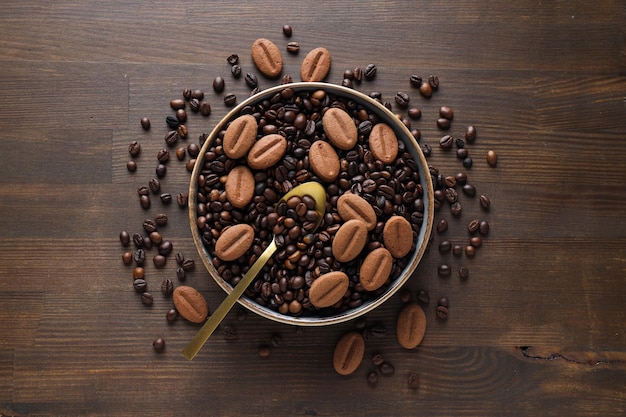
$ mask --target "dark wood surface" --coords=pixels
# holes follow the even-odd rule
[[[620,416],[626,414],[626,91],[625,6],[621,1],[411,2],[310,2],[141,1],[4,2],[0,23],[0,416],[24,415],[399,416]],[[162,146],[169,100],[180,96],[184,88],[203,88],[214,108],[210,118],[190,117],[190,142],[211,129],[227,111],[210,83],[219,74],[240,100],[249,93],[244,81],[231,78],[226,56],[238,52],[244,72],[255,72],[248,50],[257,37],[271,38],[283,51],[287,41],[280,29],[290,23],[302,52],[285,56],[285,70],[297,79],[302,57],[317,45],[329,48],[333,61],[328,82],[341,83],[343,69],[378,64],[377,79],[356,86],[361,92],[379,91],[391,102],[396,91],[407,91],[424,115],[415,124],[435,150],[429,163],[452,175],[463,168],[458,160],[436,148],[440,133],[434,123],[439,106],[448,105],[456,111],[451,133],[461,135],[466,124],[476,124],[479,138],[469,149],[475,160],[469,175],[473,184],[493,201],[488,214],[469,201],[461,222],[452,220],[444,210],[437,216],[454,222],[446,237],[465,242],[464,222],[475,216],[489,220],[492,231],[474,259],[443,257],[432,247],[407,285],[413,294],[422,287],[431,293],[426,338],[414,352],[401,349],[395,340],[394,319],[402,303],[397,296],[367,317],[368,323],[385,325],[387,336],[368,341],[364,363],[352,376],[341,377],[332,370],[333,343],[356,323],[297,330],[250,314],[241,322],[233,310],[225,320],[239,331],[238,341],[213,337],[192,363],[179,354],[197,328],[180,320],[169,326],[163,316],[172,303],[155,290],[155,306],[144,308],[132,288],[131,269],[122,264],[119,230],[140,231],[142,220],[164,210],[171,218],[164,232],[178,251],[197,259],[185,211],[156,201],[148,214],[139,207],[135,190],[154,176],[155,154]],[[395,375],[381,378],[375,389],[365,383],[373,352],[381,352],[395,367]],[[408,83],[410,74],[438,74],[442,86],[430,100],[422,99]],[[214,309],[224,295],[200,266],[186,280],[202,291]],[[171,161],[162,188],[174,194],[187,190],[189,176],[183,163]],[[455,268],[463,262],[471,269],[468,282],[437,277],[437,266],[445,260]],[[137,173],[126,171],[127,144],[134,139],[144,146]],[[175,277],[172,258],[164,270],[147,267],[149,285],[156,288],[164,277]],[[449,320],[435,320],[435,300],[443,294],[451,301]],[[259,358],[256,349],[276,333],[283,339],[268,358]],[[500,154],[497,168],[488,168],[483,156],[491,148]],[[421,386],[415,391],[407,389],[407,374],[418,372]],[[166,352],[156,355],[151,342],[159,336],[167,340]],[[145,115],[152,120],[152,130],[143,132],[138,121]],[[277,82],[261,78],[262,89]]]

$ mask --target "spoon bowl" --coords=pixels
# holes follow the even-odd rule
[[[182,351],[183,356],[190,360],[194,358],[198,352],[227,314],[231,309],[277,249],[276,236],[274,236],[269,245],[261,254],[243,277],[209,318],[188,344]],[[326,204],[326,191],[318,182],[308,182],[299,185],[288,192],[282,197],[279,203],[284,202],[295,196],[299,197],[310,196],[315,202],[315,210],[318,216],[313,230],[317,229],[321,222],[324,215]]]

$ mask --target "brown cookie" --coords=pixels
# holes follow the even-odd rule
[[[367,227],[363,221],[356,219],[352,219],[342,224],[336,233],[332,243],[332,253],[336,260],[340,262],[349,262],[357,257],[366,245],[368,237]]]
[[[248,224],[243,223],[224,228],[216,242],[215,249],[215,253],[218,258],[225,261],[233,261],[245,254],[252,244],[254,239],[254,228]]]
[[[275,78],[279,76],[282,71],[283,61],[280,50],[274,43],[267,39],[261,38],[255,41],[252,46],[251,53],[253,62],[259,71],[268,78]]]
[[[332,145],[322,140],[317,140],[310,145],[309,152],[309,160],[310,166],[313,171],[322,181],[331,182],[335,180],[339,174],[340,170],[340,165],[338,156]]]
[[[253,144],[248,153],[247,161],[249,166],[254,169],[268,169],[282,159],[287,149],[287,142],[286,138],[279,134],[270,134],[262,137]]]
[[[368,231],[373,230],[377,222],[377,218],[374,210],[370,203],[369,203],[364,199],[356,194],[347,191],[346,193],[342,194],[337,201],[337,207],[338,213],[344,221],[355,219],[362,220],[366,225]]]
[[[179,286],[174,290],[173,297],[173,301],[177,311],[184,318],[193,323],[201,323],[207,318],[209,311],[208,305],[205,299],[195,288],[188,286]]]
[[[369,136],[369,141],[370,149],[375,158],[386,164],[390,164],[395,161],[398,153],[398,140],[392,128],[388,125],[384,123],[379,123],[374,125]]]
[[[331,65],[331,57],[329,52],[326,48],[318,47],[309,52],[301,64],[301,81],[314,82],[323,81],[329,73]]]
[[[357,128],[351,116],[341,108],[334,107],[327,110],[322,117],[322,123],[324,131],[331,142],[334,146],[342,150],[350,150],[356,145],[358,137]]]
[[[361,265],[359,273],[359,281],[365,290],[370,291],[375,291],[387,282],[392,271],[394,259],[389,251],[383,247],[379,247],[368,254]]]
[[[413,233],[411,225],[404,217],[396,215],[390,218],[386,223],[383,230],[383,237],[384,245],[395,258],[402,258],[408,254],[413,244]]]
[[[309,290],[309,297],[310,301],[315,307],[320,308],[329,307],[340,301],[345,294],[349,286],[349,278],[344,272],[338,271],[332,271],[318,277],[312,284]]]
[[[243,165],[241,165],[232,169],[228,174],[225,185],[225,191],[227,199],[234,207],[243,208],[251,201],[254,195],[255,182],[254,177],[249,168]]]
[[[250,115],[242,115],[231,122],[228,126],[224,135],[223,142],[223,150],[229,158],[236,159],[244,157],[253,145],[256,139],[258,124],[254,116]]]
[[[414,303],[407,303],[400,312],[397,319],[396,329],[397,341],[403,347],[407,349],[414,349],[420,344],[424,336],[426,328],[426,317],[424,312],[418,304]]]

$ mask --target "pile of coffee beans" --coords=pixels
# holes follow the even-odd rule
[[[256,170],[253,175],[252,200],[244,207],[234,207],[225,194],[225,177],[241,160],[225,157],[222,132],[202,157],[204,166],[198,180],[197,225],[208,248],[213,252],[220,230],[236,224],[250,223],[257,231],[248,251],[235,261],[222,261],[215,255],[215,264],[224,279],[234,286],[266,246],[275,230],[273,217],[280,212],[274,207],[281,195],[304,181],[326,181],[329,200],[318,232],[301,234],[296,242],[281,241],[279,252],[246,293],[247,298],[286,314],[319,314],[307,298],[307,290],[317,277],[334,270],[345,271],[350,278],[350,289],[340,301],[325,311],[330,314],[356,307],[383,292],[388,284],[399,275],[406,263],[406,258],[397,259],[385,285],[375,291],[365,291],[358,280],[357,261],[342,263],[334,259],[331,243],[343,220],[339,214],[337,202],[342,195],[352,193],[362,196],[376,210],[376,226],[368,232],[367,251],[384,246],[382,229],[391,216],[402,216],[410,222],[413,236],[422,225],[423,199],[415,162],[401,140],[397,158],[386,164],[377,161],[367,139],[378,120],[364,108],[321,91],[297,94],[287,86],[293,81],[291,74],[283,74],[279,81],[286,87],[275,97],[244,109],[240,115],[252,115],[258,123],[258,135],[280,134],[289,140],[283,158],[274,166]],[[454,262],[460,281],[468,280],[471,272],[461,259],[475,257],[489,233],[490,225],[485,218],[472,218],[467,223],[467,241],[451,241],[445,208],[453,218],[462,218],[465,204],[478,204],[487,217],[492,202],[487,195],[479,193],[467,174],[475,164],[469,149],[477,138],[477,128],[468,125],[460,136],[452,134],[455,111],[447,106],[440,106],[435,122],[442,135],[432,145],[412,123],[422,119],[422,110],[411,97],[413,90],[426,101],[439,91],[439,76],[413,74],[408,77],[409,90],[397,92],[391,101],[384,101],[381,93],[373,91],[368,95],[392,111],[393,104],[401,111],[396,116],[408,127],[427,159],[438,149],[460,161],[460,170],[446,173],[429,163],[429,168],[435,193],[435,226],[429,242],[437,241],[441,261],[433,275],[445,279],[452,275]],[[211,106],[202,90],[186,88],[169,103],[173,113],[165,116],[165,145],[156,155],[154,178],[137,188],[139,204],[146,212],[154,210],[153,200],[161,201],[157,214],[146,217],[136,232],[121,231],[119,237],[123,248],[122,261],[132,269],[132,287],[144,305],[152,306],[154,298],[150,291],[146,270],[151,250],[155,275],[164,276],[174,246],[162,233],[168,222],[167,210],[173,200],[180,209],[187,208],[189,196],[185,190],[173,192],[162,189],[161,181],[167,174],[172,152],[190,173],[200,157],[200,150],[209,134],[201,133],[197,142],[182,143],[189,138],[188,124],[196,113],[206,118],[211,115]],[[380,351],[372,352],[370,361],[364,361],[369,338],[386,338],[386,326],[380,323],[370,324],[362,316],[338,342],[335,351],[335,368],[339,374],[352,373],[366,363],[366,382],[375,387],[381,376],[393,376],[395,368]],[[350,150],[334,149],[340,157],[340,173],[333,179],[324,179],[313,168],[307,154],[313,142],[323,139],[322,115],[335,107],[347,112],[357,127],[359,142]],[[438,320],[447,320],[451,314],[448,296],[440,295],[434,307],[430,305],[430,292],[423,287],[414,294],[406,288],[398,293],[403,303],[395,324],[399,344],[411,349],[418,345],[425,330],[424,310],[431,307]],[[172,297],[178,287],[188,296],[194,291],[185,280],[196,264],[193,259],[177,252],[174,275],[165,277],[158,286],[163,297]],[[303,59],[302,79],[326,78],[330,65],[330,51],[317,47]],[[280,78],[277,61],[280,51],[273,42],[262,38],[256,43],[263,52],[254,63],[258,70],[269,79]],[[379,67],[372,63],[344,70],[340,84],[351,89],[376,78]],[[144,151],[138,140],[128,144],[127,171],[135,173]],[[281,335],[272,335],[258,349],[258,356],[266,357],[281,344]],[[282,29],[288,54],[299,54],[300,43],[292,40],[293,28],[286,24]],[[234,53],[226,58],[235,81],[244,75],[238,54]],[[252,96],[259,91],[258,76],[248,71],[243,78]],[[222,335],[227,341],[239,338],[235,325],[223,325]],[[166,323],[173,323],[181,315],[172,299],[172,305],[165,313]],[[223,94],[227,80],[217,75],[211,84],[216,94]],[[414,390],[419,388],[419,374],[412,371],[407,374],[407,388]],[[495,150],[489,150],[484,158],[488,166],[495,169],[499,158]],[[226,93],[223,97],[224,106],[231,107],[238,103],[236,94]],[[156,353],[165,351],[165,340],[157,337],[152,344]],[[151,121],[145,116],[139,123],[145,131],[151,130]],[[237,321],[246,320],[247,310],[237,311]],[[278,235],[285,239],[290,233],[284,231]],[[302,334],[304,328],[296,327],[296,334]],[[458,260],[450,263],[449,253]]]
[[[398,153],[388,164],[375,157],[369,141],[370,133],[380,125],[376,116],[362,105],[327,93],[323,90],[297,92],[287,86],[272,97],[244,108],[238,116],[251,115],[255,130],[251,140],[260,141],[271,134],[287,138],[284,155],[275,165],[262,169],[252,169],[249,187],[251,191],[249,202],[238,207],[229,197],[227,178],[240,167],[247,167],[251,162],[242,155],[228,156],[228,125],[210,145],[203,157],[203,166],[198,177],[197,222],[202,239],[213,258],[213,262],[220,276],[234,286],[266,247],[276,232],[276,220],[284,216],[276,205],[279,198],[299,184],[314,180],[325,185],[328,197],[326,212],[318,229],[306,235],[311,244],[288,244],[280,249],[274,261],[268,263],[246,292],[247,296],[259,304],[287,314],[299,314],[331,315],[357,307],[381,294],[401,273],[412,253],[423,221],[424,210],[423,191],[416,162],[403,141],[398,141]],[[363,258],[356,258],[341,262],[331,248],[336,235],[346,220],[339,214],[338,201],[346,193],[359,196],[373,208],[374,219],[366,240],[366,254],[384,246],[392,247],[392,241],[384,242],[383,232],[386,224],[395,215],[407,220],[407,232],[393,239],[408,238],[408,254],[404,253],[393,264],[388,279],[375,291],[367,291],[359,281],[359,268]],[[350,279],[349,288],[338,302],[327,308],[317,309],[310,301],[308,292],[315,279],[331,271],[343,271]],[[249,250],[235,261],[227,262],[215,254],[215,246],[222,230],[237,224],[254,225],[255,237]],[[323,123],[324,116],[333,110],[341,110],[355,128],[355,143],[339,148],[330,144]],[[336,157],[338,171],[331,177],[320,175],[314,164],[313,147],[317,143],[324,143]],[[239,132],[245,128],[238,117],[234,122]],[[237,181],[239,193],[248,186],[241,186],[247,181]],[[287,306],[292,303],[302,307],[293,310]]]

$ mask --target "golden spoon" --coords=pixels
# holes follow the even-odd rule
[[[198,352],[237,301],[277,249],[275,236],[269,245],[254,263],[243,277],[227,296],[183,350],[182,352],[183,356],[190,360],[194,358]],[[324,187],[316,182],[308,182],[295,187],[281,198],[280,202],[285,202],[290,198],[296,196],[302,197],[306,195],[310,196],[315,202],[315,210],[318,214],[318,218],[315,225],[315,230],[319,225],[324,215],[326,204],[326,193]]]

